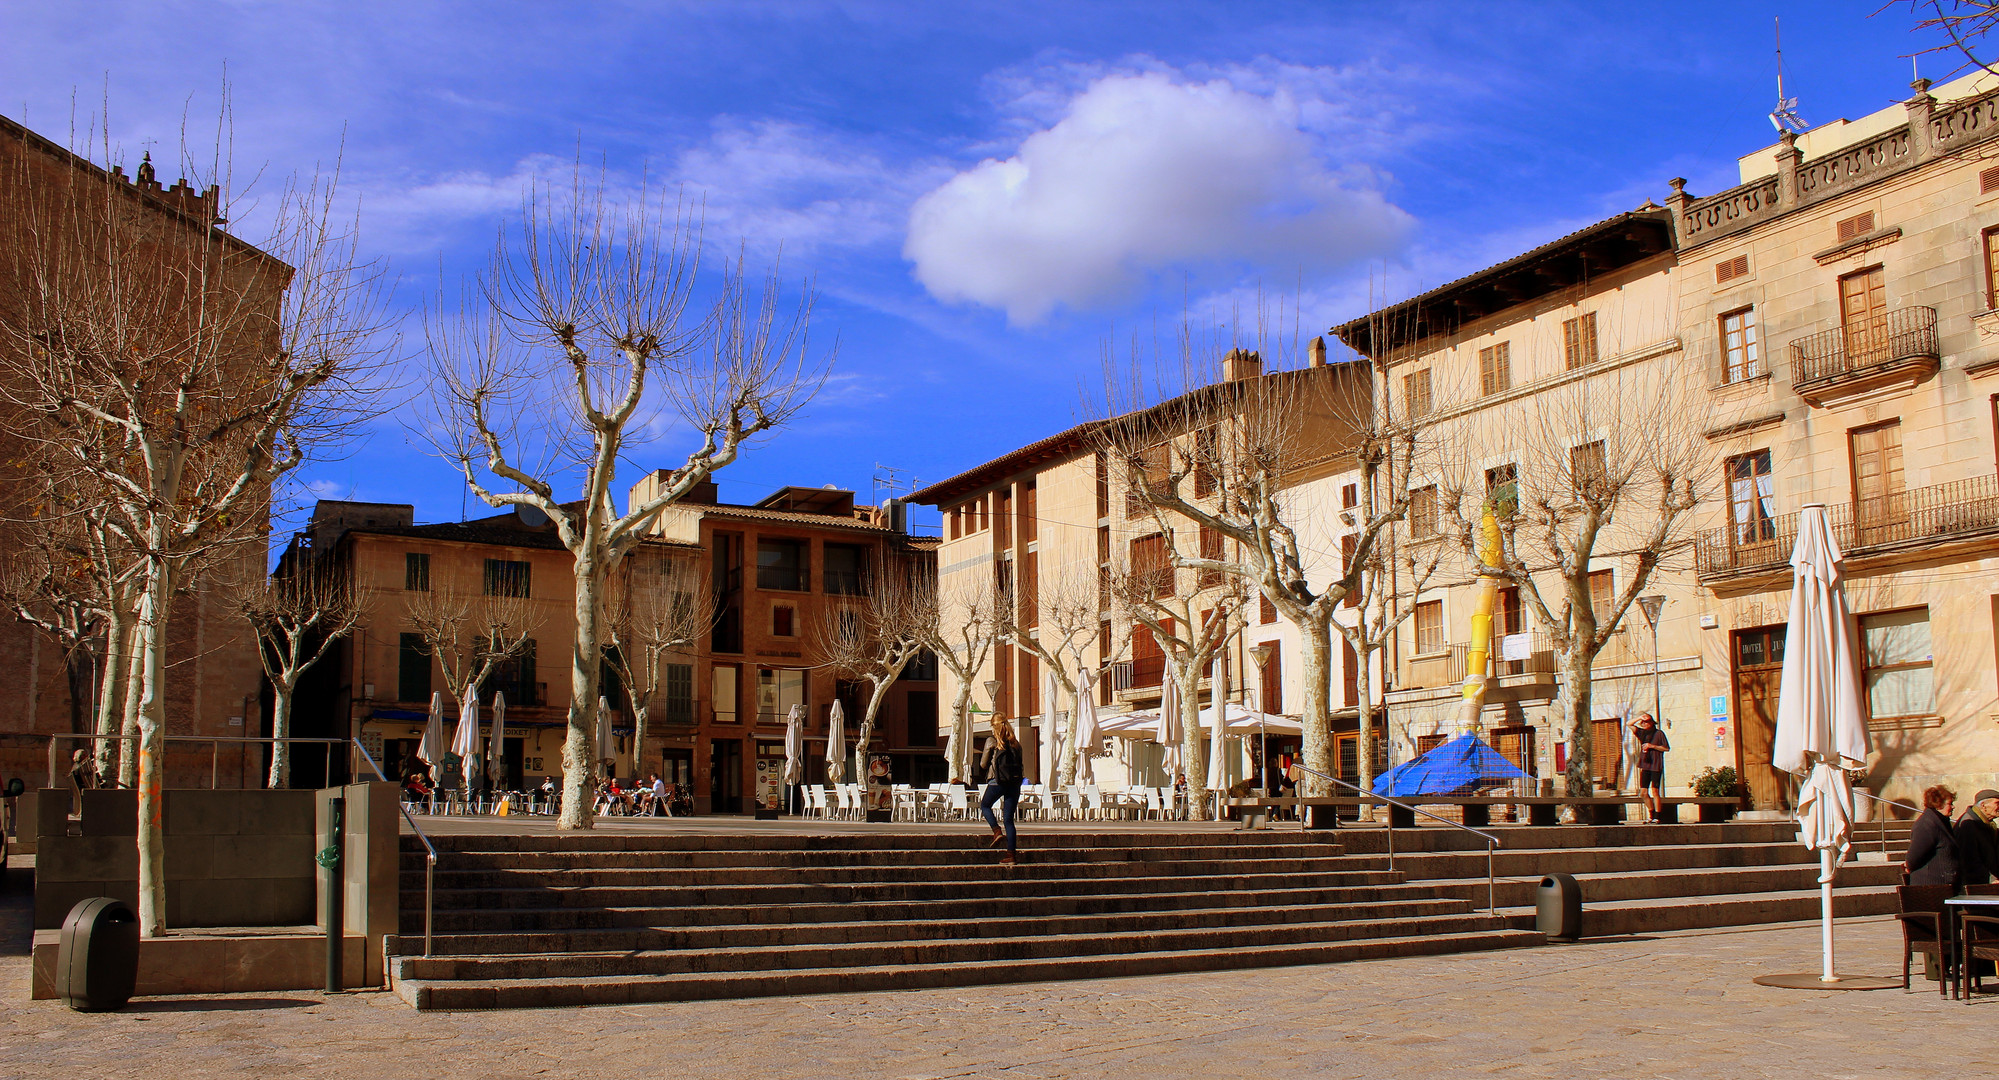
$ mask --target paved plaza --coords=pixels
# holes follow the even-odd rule
[[[1818,955],[1815,925],[1695,931],[1520,950],[1296,968],[889,993],[533,1011],[419,1014],[386,992],[326,997],[307,992],[144,1000],[117,1014],[87,1015],[27,998],[26,872],[16,869],[0,899],[0,1075],[11,1077],[260,1077],[284,1080],[435,1077],[1080,1077],[1622,1077],[1971,1076],[1999,1074],[1999,998],[1970,1004],[1940,1000],[1934,992],[1796,992],[1753,985],[1755,975],[1814,969]],[[1842,970],[1873,975],[1899,972],[1898,939],[1892,920],[1872,917],[1841,924]]]

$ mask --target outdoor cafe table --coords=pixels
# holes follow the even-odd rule
[[[1999,916],[1999,895],[1958,895],[1944,901],[1951,912],[1951,933],[1958,965],[1957,986],[1952,993],[1961,991],[1965,1000],[1970,1000],[1971,994],[1968,980],[1971,969],[1969,949],[1964,946],[1966,938],[1963,917],[1968,914],[1987,916]]]

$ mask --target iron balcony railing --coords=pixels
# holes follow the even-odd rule
[[[1794,383],[1805,383],[1861,371],[1879,365],[1914,358],[1938,358],[1935,308],[1914,306],[1892,310],[1882,315],[1797,339],[1791,345]]]
[[[1828,522],[1836,541],[1845,555],[1863,554],[1869,549],[1906,541],[1999,529],[1999,477],[1987,475],[1827,507]],[[1696,570],[1703,576],[1782,567],[1787,564],[1796,540],[1797,512],[1705,533],[1696,542]]]
[[[1432,655],[1406,660],[1398,685],[1404,688],[1449,686],[1459,683],[1469,676],[1468,664],[1469,644],[1449,644],[1444,651]],[[1530,655],[1525,660],[1502,660],[1502,641],[1496,634],[1488,649],[1489,673],[1492,677],[1526,674],[1545,674],[1556,672],[1556,658],[1552,640],[1540,633],[1531,633],[1530,638]]]

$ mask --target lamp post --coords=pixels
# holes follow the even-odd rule
[[[1267,797],[1270,790],[1267,783],[1268,758],[1266,717],[1261,698],[1267,663],[1272,651],[1270,644],[1257,644],[1247,650],[1258,671],[1256,694],[1256,703],[1259,722],[1258,771],[1258,784]]]
[[[1653,660],[1655,700],[1653,713],[1654,721],[1663,726],[1670,726],[1667,720],[1662,716],[1660,684],[1660,662],[1658,642],[1659,617],[1667,598],[1662,595],[1641,595],[1637,600],[1650,626],[1654,656]]]

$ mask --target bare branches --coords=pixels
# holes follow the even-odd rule
[[[307,564],[279,577],[260,577],[231,587],[229,597],[237,611],[251,625],[256,635],[260,660],[273,688],[273,745],[268,785],[274,789],[290,785],[291,748],[289,743],[291,707],[299,678],[323,658],[334,642],[350,634],[364,611],[345,575],[327,566]]]
[[[1942,43],[1914,52],[1914,56],[1951,53],[1988,72],[1999,74],[1999,69],[1973,51],[1999,23],[1999,5],[1978,0],[1910,0],[1909,7],[1918,18],[1913,31],[1939,31],[1944,39]]]
[[[653,699],[666,683],[668,657],[692,652],[717,623],[720,612],[709,596],[706,578],[698,561],[686,555],[664,551],[648,551],[643,547],[621,562],[620,572],[607,582],[604,610],[610,648],[605,654],[622,681],[634,721],[633,762],[641,762]]]
[[[407,608],[409,621],[439,665],[452,696],[463,702],[475,693],[502,663],[519,654],[540,624],[534,604],[525,596],[486,595],[474,596],[443,588],[432,591],[409,593]]]

